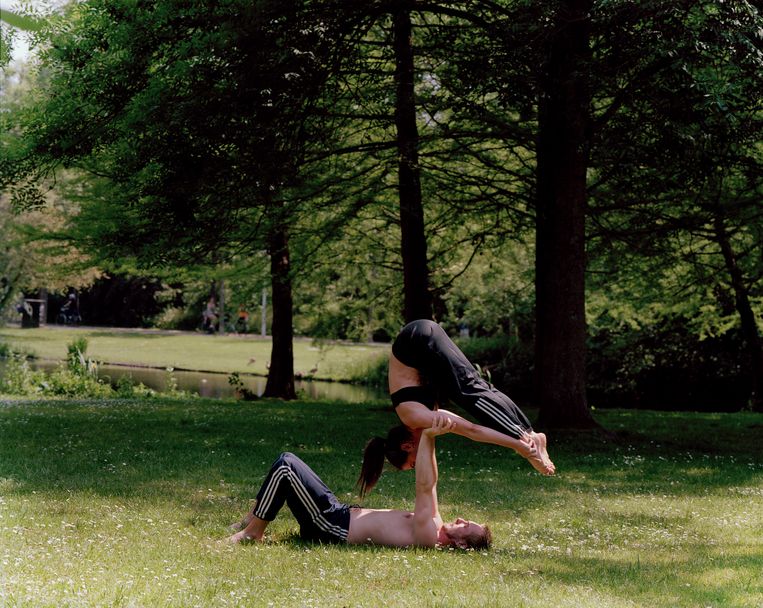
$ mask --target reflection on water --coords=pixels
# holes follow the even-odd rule
[[[386,391],[381,388],[313,380],[297,380],[295,384],[297,392],[306,398],[359,402],[388,399]],[[228,374],[182,371],[172,371],[178,389],[195,393],[203,397],[216,398],[234,398],[234,390],[228,381]],[[114,384],[123,376],[131,377],[135,383],[140,383],[159,392],[166,391],[168,376],[167,370],[124,366],[100,365],[98,369],[99,377]],[[246,388],[260,396],[264,391],[267,378],[243,375],[239,377]],[[59,363],[48,361],[30,361],[30,367],[50,371],[56,368]],[[5,363],[0,359],[0,375]]]

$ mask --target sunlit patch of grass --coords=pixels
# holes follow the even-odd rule
[[[172,367],[178,370],[199,370],[229,374],[233,372],[267,375],[271,351],[271,339],[250,334],[242,335],[231,334],[223,336],[188,332],[149,332],[137,330],[121,330],[49,327],[23,329],[0,327],[0,340],[19,351],[43,358],[60,360],[66,358],[66,345],[75,340],[85,338],[88,344],[88,356],[99,362],[131,364],[161,368]],[[389,344],[348,344],[336,342],[316,343],[309,339],[297,338],[293,343],[295,373],[321,379],[349,381],[360,376],[380,358],[385,358],[389,350]]]
[[[490,523],[496,540],[493,550],[477,552],[402,550],[374,547],[322,546],[299,541],[295,520],[285,511],[270,527],[266,544],[232,547],[223,543],[228,525],[246,512],[270,463],[283,450],[301,455],[345,501],[356,502],[354,486],[364,442],[393,423],[393,414],[376,404],[255,402],[158,399],[154,401],[0,401],[0,606],[369,606],[670,607],[757,608],[763,604],[763,508],[763,460],[757,444],[763,417],[755,414],[711,415],[608,411],[597,415],[620,436],[614,443],[593,435],[550,435],[550,449],[560,473],[554,478],[540,478],[522,459],[505,450],[449,436],[438,439],[441,511],[447,520],[461,515]],[[386,472],[365,504],[370,507],[410,508],[414,501],[413,472]]]

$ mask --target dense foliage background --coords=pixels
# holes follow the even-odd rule
[[[0,186],[2,302],[12,318],[21,293],[51,292],[50,320],[67,290],[78,289],[84,323],[195,329],[210,295],[232,315],[244,306],[258,329],[263,289],[279,367],[277,392],[289,396],[291,331],[319,338],[389,341],[410,316],[433,316],[454,336],[469,333],[459,344],[510,394],[538,402],[546,424],[586,425],[588,405],[694,409],[761,408],[763,281],[762,137],[763,51],[761,7],[746,1],[599,1],[326,2],[261,0],[253,2],[89,0],[64,5],[35,36],[40,53],[30,66],[6,66],[0,91]]]

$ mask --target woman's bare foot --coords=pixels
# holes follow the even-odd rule
[[[554,474],[554,468],[548,464],[546,462],[542,457],[539,451],[536,450],[530,455],[526,457],[529,463],[540,473],[544,475],[549,476]]]
[[[549,456],[547,449],[547,439],[544,433],[538,433],[533,431],[531,435],[534,442],[537,447],[543,462],[550,471],[548,474],[555,474],[555,466]]]
[[[518,453],[523,457],[540,473],[544,475],[552,475],[553,472],[544,460],[536,439],[529,434],[524,436],[521,440],[522,448],[515,448]]]

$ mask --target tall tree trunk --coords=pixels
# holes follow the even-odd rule
[[[404,317],[407,322],[421,318],[432,319],[432,301],[428,283],[427,245],[425,232],[418,155],[419,138],[416,121],[416,107],[414,89],[414,64],[410,10],[414,2],[407,2],[404,9],[398,11],[393,17],[394,38],[396,98],[395,117],[398,153],[398,183],[400,203],[401,244],[404,285]]]
[[[539,103],[537,160],[536,293],[536,314],[535,393],[540,409],[539,425],[545,427],[568,428],[587,428],[595,425],[587,405],[585,379],[586,350],[585,293],[585,242],[586,174],[588,163],[588,138],[590,103],[587,73],[589,66],[589,23],[592,0],[567,0],[559,3],[554,31],[549,36],[546,62],[543,68]]]
[[[264,396],[286,399],[295,399],[293,348],[293,307],[288,238],[288,233],[283,225],[275,225],[269,236],[269,250],[271,262],[272,302],[272,345],[270,365]]]
[[[17,294],[16,289],[17,284],[23,275],[23,272],[13,269],[6,269],[6,271],[11,276],[6,276],[0,277],[0,310],[6,307]]]
[[[751,381],[751,388],[750,403],[753,410],[763,412],[763,345],[752,308],[742,272],[738,265],[736,256],[732,248],[723,220],[719,214],[714,219],[714,229],[717,242],[720,246],[727,270],[730,276],[735,296],[735,304],[740,317],[743,340],[749,361],[749,370]]]
[[[219,283],[219,287],[218,316],[219,320],[218,333],[221,335],[225,335],[226,331],[225,324],[225,284],[224,279],[220,279]]]

